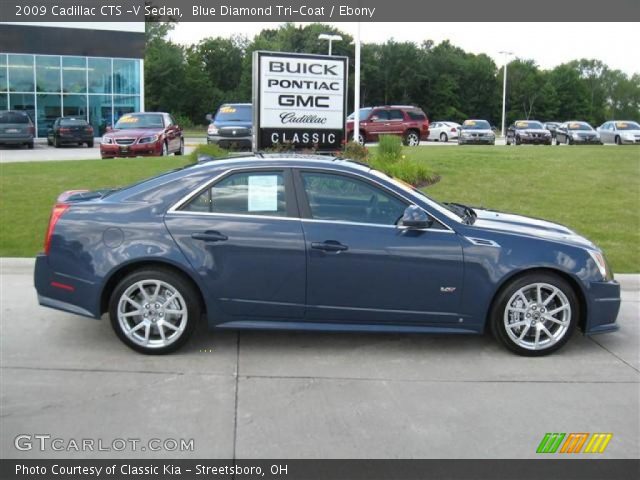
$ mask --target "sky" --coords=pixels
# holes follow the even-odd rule
[[[359,25],[361,29],[361,41],[367,43],[381,43],[392,38],[397,41],[412,41],[418,43],[430,39],[438,43],[447,39],[453,44],[471,53],[484,53],[492,57],[498,66],[504,64],[504,56],[498,52],[511,50],[517,58],[532,59],[543,69],[549,69],[566,62],[581,58],[597,58],[613,69],[619,69],[628,74],[640,73],[639,35],[640,23],[585,23],[545,22],[445,23],[411,23],[363,22]],[[204,23],[184,22],[176,26],[170,37],[174,42],[187,45],[212,36],[229,37],[240,33],[251,38],[264,28],[277,28],[278,23],[261,22],[239,23],[228,22]],[[330,24],[355,37],[358,23],[339,22]]]

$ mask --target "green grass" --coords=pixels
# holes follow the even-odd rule
[[[441,181],[425,189],[428,194],[441,201],[454,201],[548,219],[564,224],[591,239],[604,249],[615,272],[640,272],[640,149],[632,147],[455,147],[404,148],[404,154],[413,159],[426,162],[430,171],[441,176]],[[124,185],[182,165],[190,161],[188,156],[100,161],[83,161],[12,163],[0,165],[0,256],[31,256],[40,251],[51,207],[59,193],[66,190],[82,188],[90,189]]]
[[[640,272],[640,149],[633,147],[592,147],[588,146],[558,147],[456,147],[405,149],[407,155],[428,162],[430,170],[442,176],[439,182],[424,189],[427,194],[440,201],[452,201],[537,217],[564,224],[593,241],[604,250],[615,273]]]

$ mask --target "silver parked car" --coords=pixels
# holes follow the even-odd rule
[[[640,126],[637,122],[631,121],[609,121],[597,128],[600,138],[603,143],[614,143],[619,145],[624,144],[640,144]]]
[[[435,141],[447,142],[450,140],[457,140],[459,133],[460,124],[450,121],[438,121],[431,124],[429,128],[429,133],[428,140]]]
[[[495,145],[495,134],[488,121],[477,119],[469,119],[464,121],[460,128],[460,132],[458,140],[458,145],[471,144],[480,144]]]

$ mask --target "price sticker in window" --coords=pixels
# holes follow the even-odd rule
[[[248,177],[248,212],[277,212],[278,208],[278,175],[256,175]]]

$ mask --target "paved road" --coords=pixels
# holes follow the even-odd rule
[[[270,458],[531,458],[545,432],[613,432],[613,438],[603,457],[637,458],[640,451],[640,366],[640,276],[621,277],[624,290],[620,332],[591,338],[576,335],[563,350],[549,357],[534,359],[515,356],[500,348],[489,337],[396,335],[198,332],[185,349],[171,356],[153,357],[136,354],[118,342],[107,320],[96,321],[38,307],[32,285],[32,262],[1,259],[1,318],[0,329],[1,372],[0,457],[109,458],[115,457]],[[19,452],[12,447],[16,434],[48,434],[65,439],[100,438],[109,444],[115,438],[194,438],[195,453],[113,452]]]

